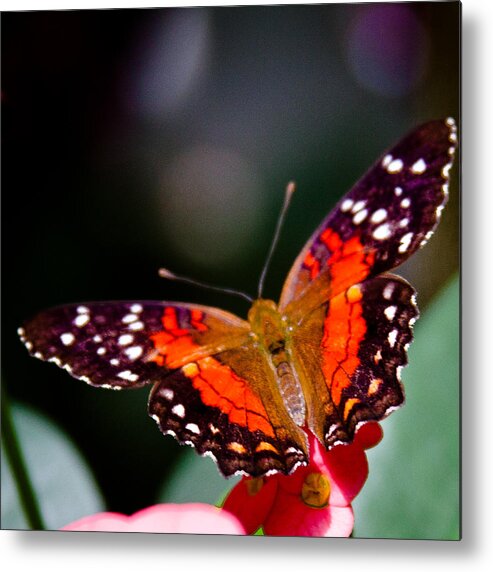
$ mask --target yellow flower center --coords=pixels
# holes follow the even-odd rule
[[[301,492],[301,500],[308,506],[315,508],[322,508],[328,505],[328,501],[330,496],[330,483],[327,477],[321,473],[310,473],[305,477]]]
[[[247,491],[250,496],[253,496],[257,494],[262,489],[264,482],[262,477],[258,477],[256,478],[252,478],[247,480],[245,484],[246,486]]]

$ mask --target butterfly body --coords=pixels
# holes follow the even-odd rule
[[[279,472],[289,474],[309,459],[307,431],[311,431],[326,448],[351,442],[359,424],[381,420],[405,401],[399,372],[407,364],[407,349],[412,340],[412,327],[418,316],[414,288],[401,278],[389,273],[426,243],[438,223],[448,195],[448,179],[457,140],[453,119],[423,124],[385,153],[338,203],[308,240],[289,272],[278,304],[262,298],[253,302],[246,320],[217,308],[177,302],[141,301],[94,302],[61,306],[42,312],[19,328],[20,337],[33,357],[50,361],[92,386],[116,389],[153,385],[147,409],[163,433],[172,435],[181,443],[193,445],[200,454],[214,457],[223,475],[242,474],[256,476]]]
[[[280,313],[276,304],[270,300],[260,299],[254,302],[249,312],[248,317],[251,327],[251,333],[255,348],[262,352],[275,380],[277,388],[282,399],[282,404],[287,410],[292,420],[301,427],[305,424],[306,408],[303,390],[303,384],[299,377],[298,370],[293,363],[292,355],[293,331],[294,327],[290,324],[289,317]]]

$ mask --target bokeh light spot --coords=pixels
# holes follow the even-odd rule
[[[235,256],[240,255],[246,241],[254,241],[262,220],[260,214],[265,204],[265,192],[259,175],[242,156],[231,151],[201,146],[197,146],[175,156],[163,171],[159,196],[162,206],[163,227],[167,240],[172,243],[181,255],[196,264],[205,268],[233,263]]]
[[[429,40],[427,32],[411,8],[403,5],[377,4],[360,8],[356,13],[349,27],[346,37],[346,56],[349,68],[360,85],[368,90],[383,96],[392,97],[401,97],[411,92],[422,80],[426,72],[429,56]]]

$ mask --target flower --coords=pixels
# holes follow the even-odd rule
[[[354,519],[351,503],[363,486],[368,474],[368,466],[365,450],[377,444],[383,436],[380,424],[371,422],[361,426],[351,444],[337,445],[327,452],[312,433],[308,433],[310,452],[309,465],[299,468],[291,475],[287,476],[279,474],[261,478],[245,478],[234,487],[224,503],[223,508],[235,515],[242,524],[247,534],[251,534],[261,527],[266,535],[348,537],[353,530]]]
[[[193,503],[189,504],[158,504],[139,511],[130,516],[117,513],[105,512],[90,515],[65,526],[60,530],[71,531],[137,532],[158,533],[220,534],[243,535],[245,530],[237,518],[225,510],[202,503]]]

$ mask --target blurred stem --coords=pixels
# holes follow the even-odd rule
[[[33,530],[42,530],[45,528],[37,501],[22,453],[15,429],[7,396],[5,391],[2,391],[1,410],[2,418],[1,422],[2,428],[2,439],[6,455],[13,474],[20,500],[22,506],[29,525]]]

